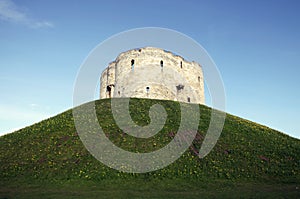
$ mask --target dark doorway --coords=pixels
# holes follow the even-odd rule
[[[112,83],[110,86],[109,84],[106,88],[106,90],[108,93],[109,98],[111,98],[112,87],[114,86]]]

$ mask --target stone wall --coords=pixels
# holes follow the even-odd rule
[[[150,47],[135,49],[124,52],[119,55],[114,62],[111,62],[107,68],[103,71],[101,76],[100,99],[112,97],[134,97],[141,98],[164,99],[178,101],[204,104],[205,100],[204,95],[204,81],[202,68],[197,62],[189,62],[185,60],[182,57],[161,49]]]

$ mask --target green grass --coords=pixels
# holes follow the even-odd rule
[[[2,188],[0,193],[3,198],[56,198],[60,199],[69,198],[163,198],[230,198],[296,198],[299,196],[299,192],[294,185],[288,184],[270,184],[251,182],[244,182],[216,181],[212,182],[202,181],[178,180],[176,182],[167,179],[159,180],[153,179],[149,181],[141,180],[134,180],[124,181],[114,180],[101,182],[85,181],[86,180],[78,181],[65,182],[62,184],[34,184],[18,186],[18,185]]]
[[[227,114],[225,124],[221,136],[213,150],[204,159],[199,159],[194,152],[200,148],[209,124],[211,109],[200,104],[201,115],[198,132],[196,138],[190,148],[174,163],[160,170],[142,174],[133,174],[120,172],[112,169],[99,162],[85,149],[75,129],[71,110],[15,132],[0,137],[0,198],[64,198],[68,197],[75,198],[192,198],[209,198],[213,197],[238,198],[268,197],[273,198],[295,198],[300,197],[300,174],[300,140],[294,138],[264,126]],[[127,150],[135,152],[148,152],[156,150],[162,147],[172,139],[180,123],[180,110],[179,103],[170,101],[139,99],[130,99],[130,109],[132,118],[138,125],[147,125],[150,121],[148,114],[149,107],[156,103],[163,105],[168,114],[168,118],[164,127],[160,132],[151,138],[145,139],[136,138],[123,133],[114,122],[110,108],[110,99],[96,101],[96,108],[99,122],[105,133],[114,144]]]

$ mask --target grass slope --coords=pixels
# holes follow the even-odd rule
[[[0,198],[16,197],[21,198],[38,198],[46,196],[50,198],[63,198],[67,197],[78,198],[110,198],[114,197],[123,198],[172,198],[229,197],[299,197],[300,173],[300,140],[294,138],[264,126],[227,114],[225,124],[221,136],[213,150],[203,159],[198,158],[196,152],[200,147],[209,124],[211,109],[200,104],[201,115],[199,127],[197,135],[191,147],[174,163],[160,170],[142,174],[132,174],[119,172],[108,167],[96,160],[84,147],[75,129],[71,110],[13,133],[0,137]],[[130,109],[132,118],[138,125],[147,125],[150,120],[148,113],[149,107],[156,103],[163,105],[168,114],[168,118],[164,127],[159,133],[149,139],[139,139],[123,133],[114,122],[110,108],[110,99],[96,101],[96,108],[99,122],[105,133],[114,144],[127,150],[135,152],[148,152],[156,150],[162,147],[172,139],[180,123],[180,110],[179,103],[170,101],[139,99],[130,99]]]

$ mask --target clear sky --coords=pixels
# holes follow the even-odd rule
[[[0,0],[0,134],[4,134],[62,112],[72,107],[73,86],[78,69],[91,50],[98,44],[114,34],[130,29],[150,26],[169,28],[183,33],[193,38],[205,48],[218,66],[223,79],[226,92],[226,112],[254,121],[284,132],[300,139],[300,73],[300,1],[273,0],[225,1],[221,0],[193,1],[189,0],[181,1],[147,0],[125,1],[92,1],[20,0]]]

